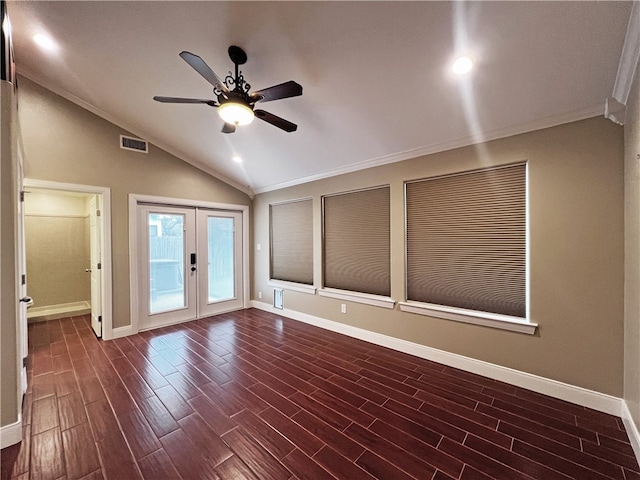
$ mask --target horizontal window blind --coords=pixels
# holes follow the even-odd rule
[[[326,287],[386,296],[390,296],[390,190],[389,186],[323,197],[324,241],[324,286]]]
[[[526,164],[519,164],[406,183],[406,197],[407,299],[417,301],[521,317],[526,317]]]
[[[312,198],[280,204],[270,205],[271,258],[271,278],[280,280],[313,285],[313,205]]]

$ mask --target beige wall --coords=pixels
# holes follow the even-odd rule
[[[32,214],[25,217],[25,234],[28,288],[29,295],[33,298],[35,307],[43,307],[83,301],[90,302],[91,298],[90,283],[90,275],[84,271],[90,267],[89,256],[89,234],[87,217],[59,216],[47,216]]]
[[[90,275],[84,271],[90,266],[90,237],[88,207],[88,196],[80,195],[70,195],[30,189],[25,196],[25,234],[28,292],[34,300],[34,307],[44,307],[91,300],[91,292]]]
[[[17,132],[13,86],[5,81],[0,81],[0,247],[0,366],[0,426],[5,426],[16,422],[18,418],[18,397],[17,304],[18,299],[16,261],[16,224],[15,220],[17,211],[16,150]]]
[[[625,344],[624,348],[625,356],[624,397],[636,427],[640,427],[640,156],[640,90],[637,72],[627,104],[626,121],[624,128],[625,144],[625,313]]]
[[[240,191],[152,145],[148,155],[119,149],[119,135],[127,132],[20,76],[19,81],[20,118],[25,147],[25,178],[108,187],[111,189],[113,286],[113,327],[130,325],[129,251],[128,246],[128,194],[133,193],[244,205],[250,205],[249,197]]]
[[[481,149],[473,147],[462,148],[258,195],[253,201],[254,269],[252,297],[257,300],[257,292],[263,292],[263,301],[271,302],[273,288],[269,286],[269,203],[310,196],[314,199],[314,274],[316,286],[321,286],[320,195],[389,183],[391,187],[392,298],[397,301],[404,301],[404,232],[403,181],[525,160],[529,165],[530,279],[530,319],[540,325],[537,335],[533,336],[434,318],[348,302],[347,314],[340,314],[340,300],[285,290],[285,308],[339,322],[616,396],[622,396],[623,375],[623,129],[600,117],[489,142]],[[258,242],[264,247],[259,251],[254,250]]]

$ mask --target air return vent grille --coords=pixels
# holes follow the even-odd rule
[[[141,139],[120,135],[120,146],[122,149],[135,151],[137,152],[148,153],[148,143]]]

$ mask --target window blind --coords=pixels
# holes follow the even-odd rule
[[[271,260],[271,278],[286,281],[312,285],[313,281],[313,202],[311,198],[284,203],[270,205]]]
[[[328,196],[323,197],[324,273],[324,286],[326,287],[386,296],[390,296],[390,188],[386,186],[371,189]]]
[[[407,299],[417,301],[521,317],[526,317],[526,164],[513,165],[411,182],[405,185],[406,221]]]

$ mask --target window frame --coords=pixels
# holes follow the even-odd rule
[[[392,284],[391,279],[391,267],[393,256],[391,248],[391,205],[392,201],[390,184],[382,184],[363,188],[321,195],[321,215],[322,237],[321,251],[322,261],[322,286],[317,290],[320,296],[355,302],[389,309],[393,309],[396,303],[391,297]],[[388,191],[389,211],[389,268],[388,272],[389,284],[389,295],[382,295],[371,293],[335,288],[326,285],[326,221],[325,198],[351,194],[375,190],[377,189],[385,189]]]
[[[278,288],[304,293],[315,294],[317,289],[315,286],[314,249],[314,217],[313,213],[314,207],[314,197],[303,197],[299,198],[286,200],[269,204],[269,276],[268,285]],[[273,278],[273,233],[272,210],[274,206],[280,206],[299,202],[311,202],[311,216],[310,220],[311,226],[311,284],[288,280]]]
[[[529,250],[530,246],[529,181],[529,166],[527,160],[500,165],[495,165],[483,168],[468,170],[404,181],[403,185],[404,201],[404,262],[405,300],[398,302],[401,311],[415,314],[422,315],[459,322],[490,327],[534,335],[538,325],[530,321],[530,306],[529,297],[530,273]],[[451,306],[436,304],[408,299],[409,283],[409,264],[408,253],[409,249],[408,228],[408,207],[407,184],[435,179],[475,173],[495,169],[519,166],[524,164],[525,186],[525,306],[526,312],[525,317],[521,317]]]

